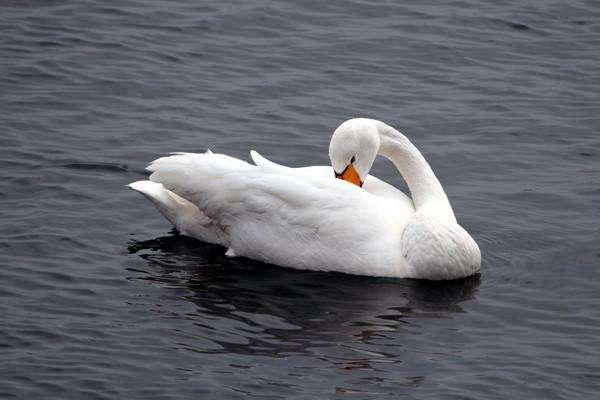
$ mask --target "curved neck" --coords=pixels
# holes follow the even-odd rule
[[[379,153],[391,160],[407,183],[416,210],[435,214],[440,217],[448,218],[452,221],[456,221],[452,208],[440,183],[429,165],[421,153],[405,136],[395,129],[382,122],[377,121],[377,128],[380,138],[380,146]]]

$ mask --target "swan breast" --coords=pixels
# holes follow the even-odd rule
[[[417,212],[405,228],[402,237],[402,254],[407,263],[410,277],[419,279],[442,280],[456,279],[462,277],[471,275],[479,271],[481,260],[481,254],[479,248],[467,231],[458,224],[453,222],[439,219],[431,215]]]

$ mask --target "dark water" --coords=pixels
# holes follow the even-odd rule
[[[1,0],[0,11],[0,399],[167,399],[200,398],[312,399],[320,398],[597,399],[600,385],[600,1],[417,1],[401,2],[235,1],[67,1]],[[481,278],[442,284],[293,271],[248,261],[224,259],[223,249],[175,235],[149,202],[123,185],[143,178],[146,163],[170,151],[203,151],[206,147],[247,159],[250,147],[288,165],[326,164],[329,135],[339,123],[355,115],[379,118],[402,130],[423,150],[445,187],[461,221],[479,242],[484,258]],[[404,185],[391,166],[381,160],[375,173],[399,185]]]

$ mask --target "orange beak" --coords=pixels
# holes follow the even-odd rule
[[[335,177],[339,179],[342,179],[356,185],[360,187],[362,187],[363,183],[361,180],[359,175],[353,165],[354,164],[349,164],[340,175],[339,173],[335,172]]]

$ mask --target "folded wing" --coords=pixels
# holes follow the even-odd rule
[[[224,236],[223,244],[229,247],[229,253],[296,268],[330,269],[332,264],[339,263],[339,254],[331,249],[350,255],[338,269],[360,269],[368,257],[373,258],[373,240],[384,245],[385,240],[380,239],[384,232],[389,232],[389,221],[381,215],[378,198],[357,187],[342,181],[323,176],[318,172],[307,173],[268,162],[258,161],[256,166],[222,154],[200,154],[184,153],[156,159],[147,169],[152,172],[149,180],[161,184],[168,190],[195,205]]]

